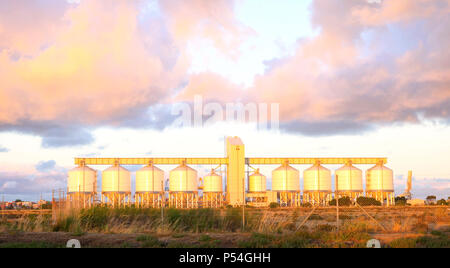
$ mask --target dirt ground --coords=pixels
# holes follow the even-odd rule
[[[146,247],[144,244],[138,241],[140,236],[146,236],[141,234],[105,234],[91,233],[78,236],[69,233],[55,232],[49,233],[20,233],[10,234],[4,233],[0,234],[0,246],[9,247],[25,247],[29,245],[32,247],[66,247],[67,242],[71,239],[76,239],[80,241],[82,247],[89,248],[137,248]],[[161,235],[157,238],[167,247],[174,247],[178,248],[183,247],[212,247],[202,242],[202,237],[208,236],[211,241],[218,241],[213,246],[220,248],[237,248],[240,241],[244,241],[250,237],[252,233],[208,233],[206,234],[193,234]],[[423,234],[413,233],[395,233],[381,234],[372,234],[373,238],[378,239],[382,245],[386,245],[396,239],[403,238],[417,238],[423,236]]]
[[[39,233],[19,232],[17,233],[0,233],[0,244],[5,246],[17,244],[23,245],[37,243],[45,243],[52,247],[65,247],[67,242],[71,239],[76,239],[80,241],[82,247],[92,248],[127,247],[138,248],[143,247],[143,243],[138,241],[140,236],[145,236],[145,234],[108,234],[90,233],[79,236],[74,236],[73,234],[60,232]],[[250,236],[250,233],[206,233],[202,234],[186,234],[164,235],[158,235],[158,239],[165,245],[171,247],[204,247],[204,243],[201,238],[208,236],[210,241],[218,241],[213,246],[221,248],[230,248],[237,247],[238,242],[244,240]]]

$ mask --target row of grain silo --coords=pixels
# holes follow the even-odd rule
[[[199,203],[199,180],[197,171],[184,164],[183,164],[170,171],[169,176],[169,192],[168,203],[170,207],[179,208],[197,208]],[[164,182],[164,171],[153,165],[151,164],[136,171],[135,203],[137,207],[161,207],[166,200]],[[101,203],[115,207],[119,207],[131,204],[131,172],[119,165],[115,165],[108,168],[102,172],[101,195]],[[68,178],[68,198],[70,203],[85,207],[90,207],[94,204],[97,193],[97,171],[86,166],[82,165],[69,171]],[[223,206],[223,194],[222,177],[213,171],[202,179],[203,199],[203,207],[218,207]]]
[[[266,203],[276,202],[283,206],[299,206],[300,203],[307,203],[321,205],[326,205],[333,199],[332,180],[331,171],[318,163],[303,171],[303,196],[300,195],[300,171],[286,163],[272,171],[272,190],[267,192],[266,176],[262,175],[258,168],[254,173],[249,176],[248,185],[248,193],[250,197],[250,202],[256,205],[264,203],[260,198],[267,198]],[[366,187],[365,192],[367,197],[371,197],[382,202],[386,201],[388,206],[394,203],[393,171],[382,164],[378,164],[366,171]],[[364,195],[363,182],[363,172],[349,163],[335,171],[336,181],[336,193],[340,196],[347,196],[354,200]]]
[[[260,206],[266,206],[272,202],[277,202],[284,206],[298,206],[302,203],[325,205],[333,198],[331,171],[323,166],[318,162],[303,172],[303,195],[300,194],[300,172],[286,162],[272,172],[272,190],[267,192],[267,178],[257,170],[249,176],[247,197],[251,203]],[[214,170],[202,179],[199,188],[199,180],[197,171],[183,164],[170,171],[169,176],[169,190],[168,203],[170,207],[179,208],[197,208],[200,200],[198,192],[200,187],[204,192],[201,201],[203,207],[223,207],[223,191],[222,176],[216,174]],[[136,171],[136,186],[134,199],[137,207],[161,207],[166,201],[164,182],[164,171],[151,164]],[[101,203],[117,207],[130,205],[132,200],[131,189],[131,172],[119,165],[113,165],[102,172]],[[90,207],[95,203],[97,184],[97,171],[83,165],[70,171],[68,181],[68,200],[83,207]],[[380,201],[387,200],[388,205],[394,203],[393,188],[393,171],[382,164],[378,164],[366,171],[366,196],[372,197]],[[355,199],[363,195],[363,172],[349,163],[335,171],[337,186],[337,193],[342,196],[348,196]]]

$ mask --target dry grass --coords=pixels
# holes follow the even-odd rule
[[[254,236],[254,241],[246,246],[297,247],[320,247],[324,245],[328,247],[363,247],[368,238],[378,235],[383,238],[391,240],[395,237],[392,247],[411,246],[418,245],[422,247],[436,247],[447,243],[443,236],[412,240],[424,235],[429,235],[434,231],[441,230],[445,234],[450,233],[450,216],[448,208],[440,207],[413,208],[409,207],[399,208],[366,208],[367,212],[385,227],[386,231],[382,230],[378,224],[356,208],[351,207],[340,210],[340,232],[337,233],[335,208],[321,208],[316,210],[311,218],[299,229],[300,225],[313,208],[283,209],[246,209],[245,222],[245,229],[242,231],[242,209],[215,209],[182,210],[168,209],[164,211],[164,218],[161,217],[161,211],[153,209],[137,209],[133,208],[117,209],[98,208],[82,211],[68,211],[56,222],[52,222],[51,217],[43,215],[35,216],[25,216],[0,223],[0,233],[32,232],[36,233],[51,232],[64,232],[76,236],[82,237],[88,234],[129,235],[142,234],[160,237],[171,237],[177,241],[167,240],[164,245],[176,246],[178,242],[188,245],[192,235],[215,234],[224,234],[225,238],[215,238],[210,241],[197,241],[195,245],[209,247],[221,245],[217,240],[224,240],[232,234],[236,234],[240,237],[250,233],[260,234]],[[238,241],[234,240],[225,245],[237,245]],[[155,241],[147,240],[148,246]],[[397,240],[403,238],[407,240]]]

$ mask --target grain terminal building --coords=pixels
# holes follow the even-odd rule
[[[114,207],[128,206],[134,204],[138,207],[156,207],[167,206],[179,208],[220,207],[225,205],[240,206],[247,204],[260,207],[267,206],[271,203],[278,203],[282,206],[296,207],[304,203],[325,206],[336,195],[349,197],[354,200],[364,195],[378,200],[387,205],[394,204],[393,171],[384,165],[388,162],[386,158],[311,158],[289,157],[261,158],[245,157],[245,145],[239,137],[228,137],[225,142],[226,157],[220,158],[89,158],[75,158],[75,164],[79,166],[71,170],[68,175],[67,199],[73,204],[83,207],[90,207],[99,203]],[[265,165],[280,165],[271,172],[271,190],[267,186],[267,174],[262,174],[257,167]],[[143,165],[136,173],[136,186],[133,193],[131,186],[131,172],[124,168],[123,165]],[[97,190],[97,171],[88,166],[109,165],[102,173],[101,190]],[[189,165],[211,166],[211,173],[199,179],[198,172]],[[165,172],[157,166],[178,165],[168,173],[168,190],[166,187]],[[335,190],[332,189],[332,172],[323,165],[341,165],[334,174]],[[375,165],[365,172],[365,190],[363,186],[363,171],[353,165]],[[295,167],[309,165],[303,172],[303,178],[300,178],[300,171]],[[303,179],[303,189],[299,187]],[[248,170],[253,170],[252,175]]]

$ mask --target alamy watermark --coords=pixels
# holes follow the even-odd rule
[[[178,103],[173,106],[171,112],[172,116],[178,116],[174,123],[176,126],[187,127],[208,127],[220,122],[243,123],[248,123],[255,124],[259,130],[279,130],[279,103],[260,103],[250,102],[245,104],[240,102],[222,104],[218,102],[208,102],[204,103],[202,95],[195,95],[193,103]]]
[[[372,239],[368,241],[366,245],[367,248],[381,248],[381,244],[379,240],[375,239]]]
[[[75,239],[71,239],[67,241],[66,246],[68,248],[81,248],[81,244],[79,240]]]

